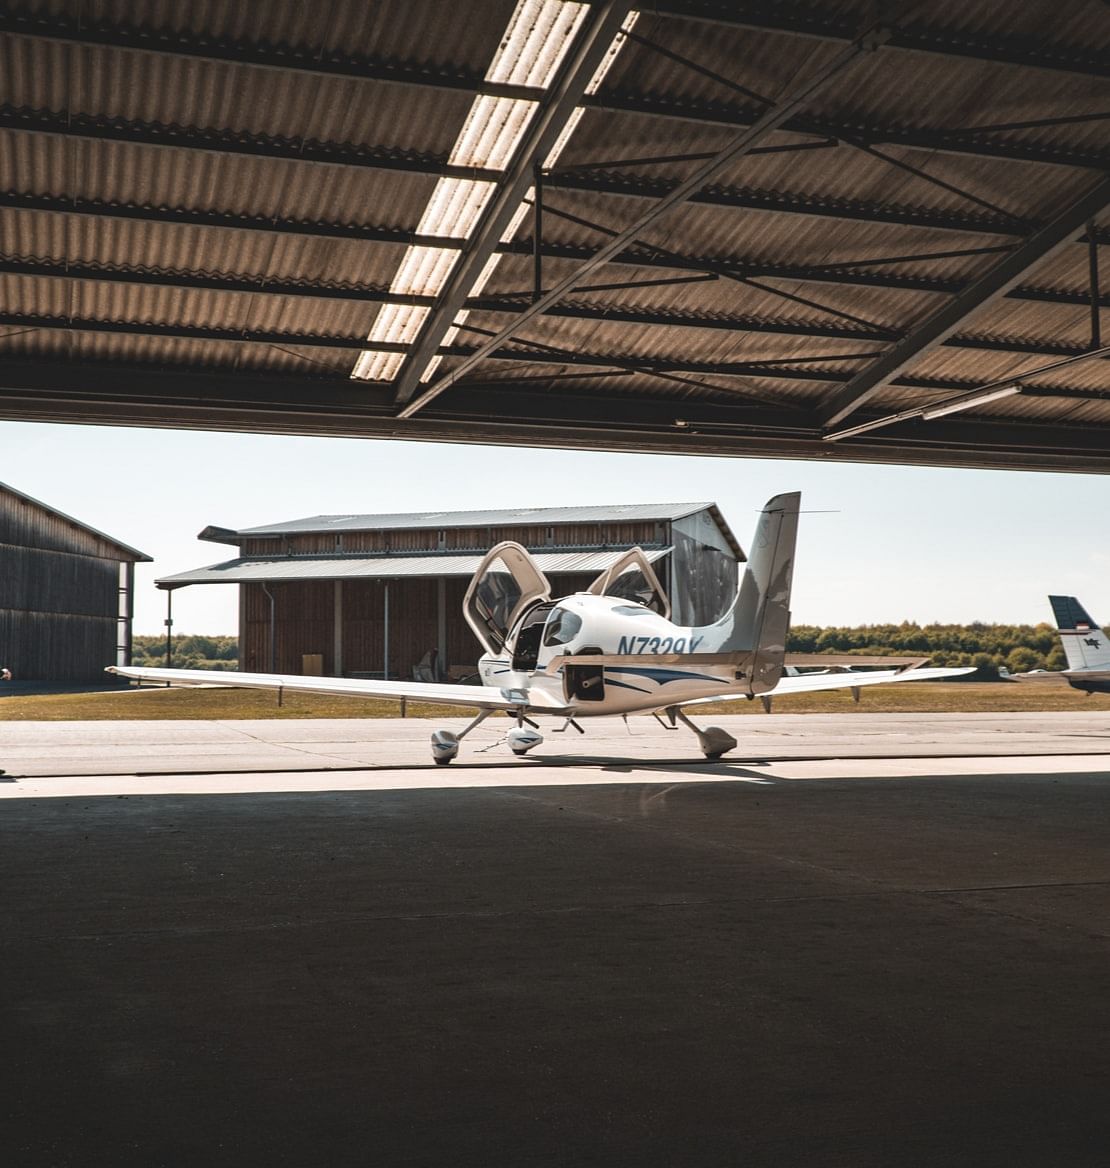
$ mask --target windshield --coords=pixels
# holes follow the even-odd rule
[[[623,570],[615,579],[611,580],[605,590],[605,595],[634,601],[657,612],[664,612],[665,602],[653,582],[649,580],[638,564],[633,563]]]

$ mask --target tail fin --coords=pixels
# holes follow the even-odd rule
[[[704,630],[707,649],[716,652],[739,652],[752,653],[748,674],[750,692],[757,694],[772,690],[782,675],[786,640],[790,618],[790,598],[800,502],[800,491],[773,497],[763,508],[752,543],[750,554],[732,610],[720,621]]]
[[[1070,670],[1103,669],[1110,667],[1110,641],[1075,597],[1049,596],[1050,601]]]

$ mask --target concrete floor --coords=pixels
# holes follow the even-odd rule
[[[197,1165],[1103,1165],[1110,1156],[1110,894],[1110,730],[1097,715],[919,716],[850,714],[718,720],[745,735],[735,762],[704,764],[687,738],[635,723],[548,742],[531,761],[472,752],[448,771],[426,764],[427,724],[415,722],[1,724],[0,897],[2,1057],[0,1061],[0,1150],[12,1166]]]

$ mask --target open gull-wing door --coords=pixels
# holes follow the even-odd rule
[[[590,585],[588,592],[597,595],[606,595],[638,602],[669,619],[670,613],[669,599],[642,549],[637,547],[625,553]]]
[[[492,548],[477,569],[464,599],[464,615],[477,637],[490,653],[500,653],[509,631],[523,612],[533,604],[550,598],[550,583],[525,548],[513,541],[505,541]]]

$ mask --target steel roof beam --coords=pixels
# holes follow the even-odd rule
[[[879,204],[854,199],[763,190],[755,188],[710,187],[687,201],[701,205],[750,209],[837,219],[1016,237],[1022,237],[1024,229],[1011,218],[976,212],[960,212],[949,209],[940,210],[897,204]],[[680,186],[679,180],[576,171],[552,173],[544,182],[549,191],[554,189],[650,199],[661,199]]]
[[[713,187],[688,200],[697,204],[879,224],[888,224],[967,233],[1022,237],[1022,228],[1009,218],[954,211],[749,188]],[[63,115],[50,115],[49,129],[42,131],[53,136],[89,137],[182,150],[198,150],[269,158],[297,163],[350,166],[435,176],[447,174],[489,180],[502,177],[500,173],[451,167],[428,156],[388,157],[382,152],[373,155],[342,148],[301,152],[293,145],[269,140],[264,151],[239,138],[200,139],[158,129],[157,138],[131,135],[117,125],[91,136],[68,126]],[[400,230],[320,224],[222,212],[163,209],[135,209],[87,200],[7,192],[0,195],[0,205],[127,218],[158,218],[168,221],[350,238],[458,248],[466,241],[421,237]],[[651,199],[661,199],[680,186],[678,180],[649,179],[609,174],[575,173],[550,175],[545,184],[548,188]],[[36,129],[20,119],[18,125],[7,123],[0,109],[0,129],[34,133]]]
[[[317,46],[277,46],[191,34],[168,28],[120,27],[97,19],[95,13],[83,12],[80,22],[56,14],[0,11],[0,32],[82,46],[96,46],[132,50],[163,56],[188,58],[318,76],[337,77],[534,100],[542,99],[543,91],[530,87],[487,82],[479,72],[451,65],[423,65],[407,61],[322,50]]]
[[[895,28],[890,43],[896,49],[1025,67],[1033,67],[1104,78],[1110,73],[1110,54],[1081,45],[1048,45],[1042,40],[1005,36],[985,36],[980,33],[908,23],[913,13]],[[784,33],[831,42],[850,42],[855,32],[848,19],[815,9],[813,4],[782,3],[769,0],[653,0],[649,12],[660,16],[701,21],[754,31]]]
[[[975,134],[922,127],[869,124],[861,119],[841,120],[809,115],[787,122],[781,129],[787,133],[897,146],[925,151],[980,158],[1052,164],[1103,170],[1110,167],[1110,155],[1084,147],[1033,140],[1002,137],[997,132],[985,131]],[[584,103],[590,108],[605,112],[620,112],[674,119],[706,125],[737,127],[751,125],[759,116],[759,109],[723,102],[701,101],[669,95],[603,90]]]
[[[86,46],[101,46],[172,57],[181,57],[288,72],[536,100],[542,98],[542,90],[488,82],[476,71],[449,65],[430,66],[409,61],[320,50],[318,46],[277,46],[189,34],[173,28],[122,27],[97,20],[95,14],[82,13],[81,23],[59,14],[0,11],[0,33]],[[893,32],[889,47],[950,57],[1038,67],[1102,78],[1110,71],[1108,55],[1075,45],[1049,49],[1042,43],[1009,38],[983,38],[973,34],[903,25]],[[727,0],[692,2],[655,0],[646,10],[651,14],[832,41],[851,42],[856,32],[847,22],[814,12],[811,6],[793,11],[785,5]]]
[[[74,198],[0,191],[0,207],[14,210],[232,230],[243,230],[313,238],[345,240],[459,250],[465,245],[465,239],[421,235],[409,230],[356,224],[287,219],[219,211],[146,206]],[[704,265],[729,268],[741,275],[819,283],[896,289],[954,295],[966,287],[966,282],[936,277],[870,271],[860,268],[839,269],[830,264],[810,265],[778,264],[738,257],[685,257],[686,263],[628,250],[608,262],[615,265],[682,272]],[[1088,292],[1025,286],[1007,292],[1008,298],[1085,306],[1091,302]],[[588,260],[596,249],[579,245],[546,242],[541,246],[544,259]],[[533,256],[531,240],[517,240],[497,246],[498,253],[524,257]],[[1097,242],[1110,244],[1110,231],[1100,230]],[[1102,294],[1101,303],[1110,308],[1110,294]]]
[[[1062,246],[1110,202],[1110,177],[1106,177],[1036,232],[899,342],[834,396],[824,411],[822,420],[829,429],[839,424],[919,358],[952,336],[969,316],[1004,295],[1030,270]]]
[[[495,182],[502,176],[498,171],[453,165],[434,155],[397,148],[283,138],[220,128],[167,125],[141,121],[2,105],[0,109],[0,129],[61,137],[126,143],[171,149],[247,156],[318,165],[331,165]]]
[[[257,277],[213,276],[200,273],[114,267],[110,268],[35,259],[0,259],[0,273],[54,280],[77,280],[95,283],[128,284],[249,294],[253,296],[331,299],[362,303],[433,306],[434,297],[391,293],[383,289],[269,280],[263,282]],[[835,321],[811,321],[749,315],[700,315],[647,308],[625,308],[617,304],[584,304],[562,303],[549,308],[545,314],[550,317],[636,324],[663,328],[702,329],[848,340],[874,344],[889,340],[886,334],[838,325]],[[1077,346],[1052,340],[1018,337],[981,337],[956,335],[943,342],[948,346],[989,351],[1058,355],[1069,355],[1083,351]],[[522,296],[485,295],[468,299],[464,305],[468,310],[516,314],[529,302]],[[1059,293],[1061,303],[1089,303],[1089,295]],[[342,343],[330,347],[362,348],[361,339],[324,338]],[[284,344],[313,343],[298,340],[296,334],[271,334]],[[217,330],[217,339],[237,339],[226,330]],[[386,351],[403,351],[402,345]],[[1101,298],[1110,307],[1110,296]]]
[[[1089,425],[1047,426],[1000,419],[951,418],[915,427],[913,434],[886,433],[828,446],[804,417],[768,409],[746,411],[740,416],[729,403],[685,400],[681,416],[689,425],[677,428],[675,402],[639,393],[616,393],[600,399],[594,394],[561,390],[558,394],[530,391],[518,383],[460,386],[456,395],[408,422],[390,415],[391,386],[356,385],[346,378],[295,377],[202,369],[170,370],[156,366],[6,360],[0,364],[0,417],[7,419],[357,437],[612,450],[700,453],[741,457],[779,457],[866,462],[1102,473],[1110,471],[1110,427]]]
[[[537,89],[489,83],[476,71],[449,65],[433,66],[387,58],[327,51],[315,45],[284,46],[190,34],[177,29],[114,25],[96,18],[96,13],[82,12],[80,22],[55,13],[0,11],[0,32],[64,43],[124,49],[159,55],[192,58],[316,76],[332,76],[421,87],[536,99]],[[890,48],[942,56],[1041,68],[1102,78],[1110,71],[1110,57],[1104,52],[1077,45],[1046,46],[1044,42],[909,25],[903,20],[890,38]],[[812,5],[799,6],[756,0],[655,0],[642,6],[648,14],[836,42],[853,40],[857,30],[847,20],[814,11]]]
[[[292,333],[285,331],[112,320],[0,311],[0,326],[22,331],[48,330],[219,342],[237,345],[249,344],[339,351],[366,350],[389,353],[406,353],[407,345],[394,342],[371,342],[358,337]],[[512,341],[516,348],[503,348],[487,355],[493,360],[523,364],[611,367],[631,364],[664,372],[710,375],[761,376],[770,379],[846,384],[853,375],[839,370],[800,368],[796,365],[782,366],[769,359],[765,365],[757,361],[702,362],[657,354],[637,355],[596,353],[549,348],[539,341]],[[1069,357],[1083,353],[1080,346],[1016,339],[961,337],[950,340],[957,347]],[[787,323],[754,319],[744,323],[742,331],[819,337],[825,334],[802,331]],[[897,378],[893,384],[912,388],[969,389],[965,382],[923,378]],[[469,360],[478,351],[477,347],[455,344],[438,348],[438,355]]]
[[[812,75],[781,96],[757,123],[736,137],[714,158],[698,167],[681,183],[601,247],[594,256],[536,300],[495,336],[480,346],[476,352],[407,403],[399,416],[409,417],[452,385],[486,355],[495,351],[531,319],[559,300],[593,270],[622,252],[652,223],[699,192],[726,167],[738,160],[767,134],[774,131],[825,88],[864,52],[874,50],[886,40],[887,30],[872,27],[847,48],[825,63]],[[412,380],[399,387],[399,399],[403,390],[415,388]]]

